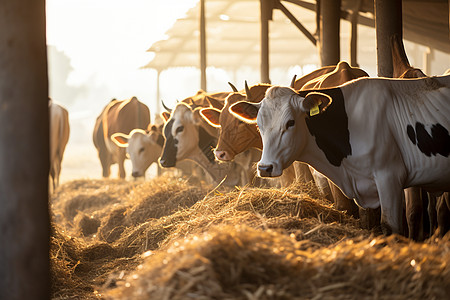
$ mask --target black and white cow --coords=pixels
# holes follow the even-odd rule
[[[287,87],[273,87],[268,90],[264,99],[259,103],[240,102],[231,107],[231,111],[243,120],[249,122],[257,122],[263,141],[263,154],[258,166],[259,175],[263,177],[279,176],[294,161],[298,160],[309,164],[332,180],[347,196],[354,199],[363,208],[374,208],[381,206],[381,222],[386,233],[402,233],[402,209],[403,187],[418,186],[437,191],[450,191],[450,76],[428,78],[404,80],[380,78],[365,78],[356,80],[336,88],[297,92]]]

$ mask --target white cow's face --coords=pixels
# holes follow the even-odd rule
[[[161,134],[155,131],[150,131],[148,134],[146,131],[139,129],[134,129],[129,135],[118,133],[113,134],[111,138],[119,147],[127,147],[127,153],[132,163],[132,176],[136,178],[144,176],[146,171],[151,164],[157,161],[161,154],[162,148],[162,144],[158,142]]]
[[[176,156],[176,162],[187,158],[194,152],[198,146],[199,139],[198,130],[193,118],[193,113],[191,109],[186,105],[180,104],[175,109],[172,116],[173,123],[171,131],[172,137],[173,135],[175,145],[177,149]]]
[[[132,163],[132,177],[139,177],[144,176],[146,171],[151,164],[157,161],[161,154],[162,147],[156,143],[157,137],[151,136],[158,133],[153,133],[151,132],[147,134],[143,131],[135,131],[130,137],[128,143],[127,152],[129,156]]]
[[[280,176],[285,168],[289,167],[297,158],[306,146],[307,136],[307,129],[305,121],[306,113],[310,111],[310,108],[316,106],[317,99],[313,98],[309,99],[299,96],[293,89],[286,87],[279,87],[275,86],[267,90],[265,98],[258,104],[254,104],[247,102],[240,102],[231,107],[230,111],[238,117],[247,122],[257,122],[262,139],[263,145],[262,157],[258,165],[258,175],[262,177],[273,177]]]

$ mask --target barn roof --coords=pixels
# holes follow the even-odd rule
[[[236,69],[243,66],[258,68],[260,64],[260,0],[205,0],[206,10],[207,65],[220,68],[231,69]],[[449,23],[449,5],[447,0],[403,0],[403,11],[404,39],[445,52],[450,54]],[[173,26],[166,33],[168,38],[154,43],[147,51],[155,53],[155,57],[144,67],[162,70],[173,67],[199,66],[199,4],[189,10],[184,18],[178,19]],[[276,9],[273,12],[273,19],[270,23],[269,37],[270,53],[270,65],[284,68],[294,65],[303,65],[318,62],[318,57],[316,48],[280,10]],[[316,29],[315,1],[284,0],[283,4],[313,35]],[[362,0],[358,22],[364,26],[359,26],[359,45],[364,45],[365,31],[370,30],[374,27],[374,9],[373,0]],[[352,10],[357,0],[342,0],[342,19],[349,19]],[[346,37],[341,28],[341,39]],[[364,47],[358,51],[364,56]]]

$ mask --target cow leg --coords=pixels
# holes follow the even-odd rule
[[[437,198],[437,218],[439,231],[439,235],[442,237],[450,230],[450,201],[449,192],[444,192],[443,195]]]
[[[125,149],[123,149],[121,148],[118,155],[118,166],[119,170],[118,174],[119,178],[124,179],[125,179],[126,174],[124,164],[124,162],[126,158],[126,154]]]
[[[358,210],[359,210],[357,205],[356,204],[353,199],[351,199],[347,198],[337,186],[329,180],[328,182],[329,182],[331,193],[334,200],[336,209],[343,211],[345,211],[347,214],[357,218],[359,214]]]
[[[422,227],[423,221],[422,216],[423,206],[421,194],[421,189],[418,187],[411,187],[404,190],[405,197],[406,211],[406,216],[408,227],[408,234],[409,238],[417,241],[423,239],[423,232]]]
[[[428,204],[428,208],[429,224],[430,236],[432,236],[437,228],[438,225],[437,220],[437,196],[431,193],[428,193],[428,197],[429,201]]]
[[[403,234],[403,221],[402,223],[403,213],[404,193],[400,184],[395,184],[396,180],[390,176],[385,176],[387,175],[383,172],[375,175],[375,180],[378,192],[381,210],[381,228],[384,234],[389,235],[393,233],[396,234]]]

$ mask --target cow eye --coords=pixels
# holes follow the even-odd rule
[[[143,147],[139,149],[139,154],[140,154],[144,151],[144,147]]]
[[[289,120],[286,124],[286,130],[295,125],[295,120]]]
[[[184,126],[179,126],[176,130],[176,134],[182,132],[184,130]]]

